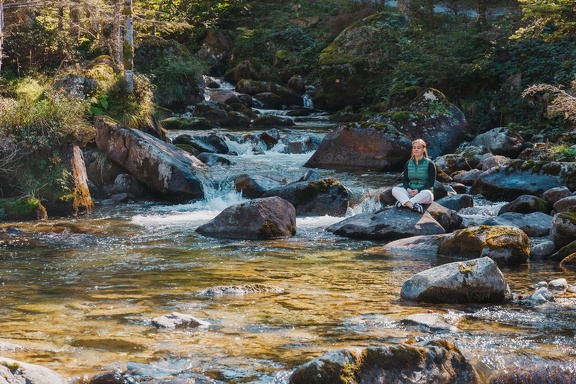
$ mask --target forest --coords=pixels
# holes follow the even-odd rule
[[[183,0],[65,0],[5,0],[0,2],[0,173],[3,197],[38,196],[46,184],[37,174],[49,175],[51,182],[63,182],[62,170],[51,165],[59,162],[56,148],[69,143],[85,146],[94,140],[93,116],[106,115],[129,127],[146,129],[202,99],[202,76],[224,77],[234,82],[233,72],[248,61],[260,79],[283,84],[296,74],[316,89],[315,105],[338,115],[360,119],[387,108],[415,90],[431,87],[438,89],[463,111],[475,134],[503,125],[519,132],[528,139],[536,133],[552,138],[563,137],[562,156],[574,160],[574,125],[576,121],[576,48],[574,37],[576,26],[576,8],[571,0],[527,0],[509,1],[487,0],[404,0],[400,1],[332,0],[323,1]],[[374,15],[381,15],[382,37],[376,48],[385,54],[364,76],[366,86],[347,100],[331,104],[327,94],[328,77],[323,65],[331,54],[331,44],[344,31]],[[70,75],[80,75],[89,80],[85,94],[73,98],[58,91],[58,82]],[[22,169],[22,159],[32,159],[37,169]]]

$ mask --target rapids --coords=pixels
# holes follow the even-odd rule
[[[284,154],[277,148],[257,156],[239,145],[231,165],[212,168],[212,182],[206,185],[206,200],[188,204],[168,205],[150,202],[97,207],[91,216],[42,222],[3,223],[2,228],[15,227],[31,235],[30,241],[0,247],[0,268],[2,331],[0,346],[2,356],[45,366],[71,379],[117,369],[124,370],[129,363],[154,377],[184,371],[199,373],[226,382],[261,383],[284,383],[290,369],[332,349],[438,338],[451,339],[484,374],[507,367],[519,355],[526,361],[558,357],[574,359],[576,348],[576,313],[572,299],[562,299],[553,304],[532,308],[515,304],[492,306],[423,305],[400,301],[399,290],[404,281],[419,271],[450,261],[420,253],[379,256],[368,251],[381,242],[341,238],[323,230],[341,217],[298,217],[296,237],[271,241],[246,241],[205,238],[194,230],[230,205],[244,200],[233,188],[233,177],[244,172],[279,175],[293,182],[309,170],[302,167],[311,154]],[[563,277],[576,284],[576,271],[560,269],[557,264],[535,259],[529,265],[503,269],[513,292],[533,292],[532,284]],[[399,175],[374,172],[344,172],[316,170],[324,176],[335,177],[350,188],[356,200],[366,192],[396,184]],[[151,324],[152,318],[174,312],[189,314],[211,323],[206,328],[169,330],[157,329]],[[402,324],[401,320],[412,313],[439,313],[459,331],[434,331]],[[198,293],[214,286],[262,284],[282,291],[253,294],[209,296]],[[292,129],[282,129],[281,135],[315,135],[321,138],[330,126],[307,121]],[[499,207],[485,203],[463,213],[470,220],[495,214]],[[349,214],[376,210],[380,207],[373,200],[367,199],[351,208]]]

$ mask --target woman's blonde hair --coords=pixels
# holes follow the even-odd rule
[[[424,149],[423,154],[425,158],[428,158],[427,146],[426,142],[422,139],[414,139],[416,140],[412,141],[412,145],[416,144],[420,144],[422,145]],[[413,152],[410,159],[410,160],[414,159],[414,157]]]

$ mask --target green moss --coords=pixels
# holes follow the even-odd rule
[[[563,213],[559,213],[558,216],[560,219],[569,221],[571,224],[576,225],[576,212],[561,212]]]
[[[1,211],[0,219],[7,220],[29,220],[46,219],[47,215],[46,210],[39,199],[32,197],[24,197],[22,198],[12,198],[0,199],[0,213]]]
[[[407,111],[401,111],[397,112],[394,112],[390,115],[390,119],[394,122],[402,122],[411,120],[415,120],[415,116],[413,112]]]
[[[401,133],[394,126],[394,125],[387,123],[379,123],[363,121],[359,123],[359,127],[366,129],[373,129],[380,132],[397,136],[401,135]]]

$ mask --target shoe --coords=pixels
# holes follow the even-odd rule
[[[401,208],[405,206],[399,201],[396,201],[395,205],[396,207],[397,208]]]
[[[422,207],[423,206],[417,203],[414,203],[412,209],[414,211],[416,211],[422,214],[423,212],[424,214],[424,208]]]

